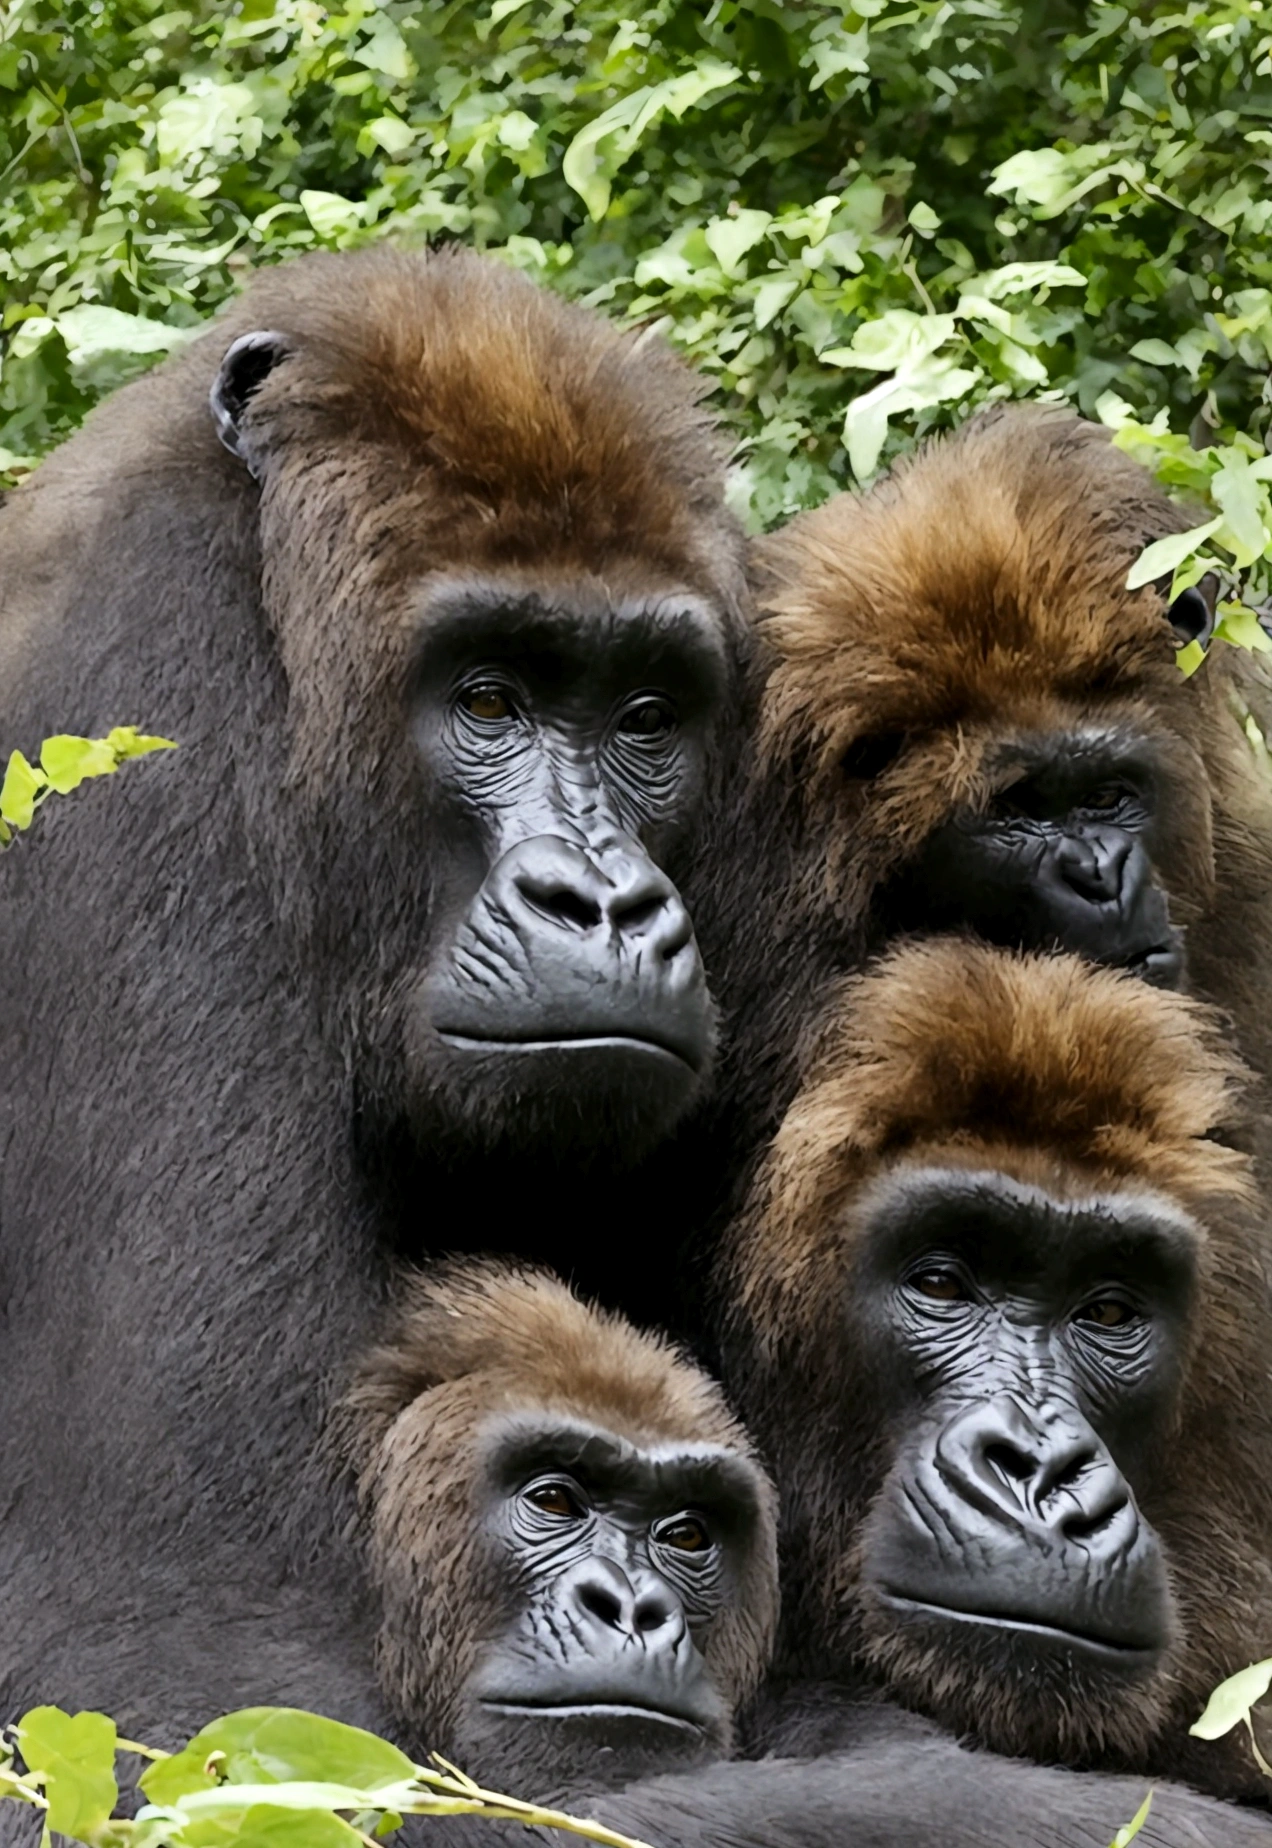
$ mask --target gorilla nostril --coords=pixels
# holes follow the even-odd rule
[[[552,919],[586,930],[594,929],[601,923],[601,911],[599,905],[576,890],[564,885],[547,888],[539,887],[529,882],[521,882],[522,895],[537,909]]]
[[[1036,1473],[1037,1466],[1035,1460],[1024,1452],[1005,1442],[995,1442],[986,1446],[983,1453],[986,1462],[1008,1480],[1026,1481]]]
[[[622,1600],[604,1585],[593,1581],[588,1581],[577,1588],[578,1602],[587,1613],[596,1618],[608,1628],[621,1628],[624,1614]]]
[[[634,933],[643,929],[657,918],[665,903],[663,897],[652,897],[637,902],[623,909],[612,912],[612,922],[619,931],[626,933]]]
[[[1072,1542],[1081,1543],[1092,1539],[1105,1528],[1127,1507],[1129,1498],[1125,1494],[1112,1497],[1094,1509],[1078,1510],[1063,1519],[1060,1524],[1060,1530],[1064,1538]]]

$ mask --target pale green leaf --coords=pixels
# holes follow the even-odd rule
[[[1219,541],[1232,551],[1238,567],[1245,568],[1262,556],[1270,538],[1265,516],[1268,510],[1267,488],[1254,476],[1240,450],[1227,451],[1227,460],[1212,478],[1210,489],[1213,500],[1224,512],[1224,524]]]
[[[925,237],[933,236],[940,227],[941,221],[936,212],[923,201],[919,201],[911,209],[908,215],[908,222],[916,232]]]
[[[0,815],[11,827],[21,830],[30,827],[38,794],[47,784],[48,780],[42,771],[33,767],[19,750],[14,750],[10,755],[4,779],[0,786]]]
[[[1259,623],[1256,613],[1246,605],[1228,604],[1221,607],[1221,613],[1215,627],[1216,636],[1229,643],[1255,653],[1272,652],[1272,640]]]
[[[415,66],[398,26],[387,14],[381,13],[375,16],[374,24],[367,38],[360,47],[351,54],[354,62],[382,73],[400,83],[405,83],[414,75]]]
[[[1199,640],[1192,640],[1182,648],[1176,650],[1175,661],[1177,669],[1185,679],[1190,678],[1204,663],[1207,652]]]
[[[87,778],[112,773],[117,767],[116,754],[109,742],[70,735],[58,735],[44,740],[41,749],[41,766],[52,789],[60,794],[68,794]]]
[[[1149,545],[1140,555],[1131,568],[1126,583],[1126,588],[1132,590],[1154,582],[1174,572],[1176,567],[1198,550],[1208,537],[1217,531],[1223,521],[1219,516],[1204,524],[1180,533],[1171,534]]]
[[[224,1754],[219,1771],[234,1784],[296,1780],[338,1782],[367,1790],[412,1777],[414,1764],[392,1744],[359,1729],[299,1710],[282,1708],[244,1709],[210,1723],[179,1753],[156,1763],[142,1776],[141,1785],[150,1803],[169,1804],[189,1793],[208,1789],[213,1781],[204,1770],[212,1753]]]
[[[1023,293],[1034,294],[1044,289],[1063,287],[1085,286],[1086,279],[1080,271],[1070,265],[1058,261],[1042,260],[1010,263],[992,271],[977,274],[967,286],[993,302],[1009,295]]]
[[[727,275],[734,277],[745,273],[745,266],[741,260],[764,236],[772,222],[772,215],[761,210],[743,209],[736,216],[713,219],[705,229],[705,238],[708,246]]]
[[[84,1711],[73,1716],[53,1706],[29,1710],[17,1724],[22,1754],[30,1771],[44,1774],[44,1791],[50,1802],[45,1821],[50,1829],[71,1837],[89,1841],[110,1816],[118,1796],[114,1767],[117,1734],[114,1722],[102,1714]]]
[[[136,758],[158,751],[178,748],[174,741],[159,736],[142,734],[133,726],[111,728],[105,741],[120,761]]]
[[[81,304],[57,316],[56,326],[65,341],[72,364],[80,365],[102,353],[160,354],[171,351],[189,337],[189,330],[169,326],[160,321],[97,304]]]
[[[415,129],[395,115],[386,114],[374,118],[366,124],[366,132],[373,142],[391,156],[401,155],[412,145],[416,138]]]
[[[1138,1835],[1148,1818],[1151,1809],[1153,1793],[1150,1789],[1130,1823],[1120,1828],[1110,1844],[1110,1848],[1128,1848],[1133,1839]]]
[[[1272,1657],[1247,1667],[1222,1682],[1213,1692],[1202,1715],[1189,1729],[1190,1735],[1209,1740],[1224,1736],[1236,1726],[1246,1720],[1255,1704],[1266,1695],[1272,1683]]]
[[[754,304],[754,316],[756,328],[761,330],[768,326],[800,290],[800,277],[785,273],[766,280],[757,291]]]
[[[182,1820],[178,1848],[361,1848],[365,1838],[347,1822],[329,1810],[288,1808],[273,1804],[255,1804],[242,1813]]]
[[[1182,363],[1181,357],[1174,347],[1161,339],[1149,338],[1136,342],[1130,349],[1131,355],[1149,364],[1160,366],[1176,366]]]
[[[310,223],[320,236],[330,237],[356,229],[362,222],[363,216],[362,206],[339,195],[307,188],[299,193],[299,202]]]

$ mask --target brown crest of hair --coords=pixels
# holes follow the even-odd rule
[[[1213,836],[1258,816],[1265,838],[1271,811],[1267,779],[1230,709],[1235,691],[1266,700],[1262,674],[1240,650],[1220,645],[1192,681],[1179,674],[1161,587],[1126,590],[1127,573],[1146,543],[1189,525],[1189,519],[1101,429],[1059,408],[1015,406],[982,412],[953,435],[930,441],[864,492],[841,494],[757,544],[753,562],[764,635],[775,652],[760,731],[766,760],[798,769],[810,813],[827,833],[828,877],[843,913],[858,917],[877,883],[958,807],[981,811],[1009,774],[996,760],[1000,745],[1018,734],[1081,724],[1141,727],[1158,744],[1177,774],[1175,855],[1165,871],[1180,922],[1200,917],[1215,893],[1215,852],[1236,860],[1227,901],[1239,906],[1251,890],[1272,898],[1272,865],[1265,845]],[[844,757],[867,739],[894,739],[904,747],[863,792],[846,788]]]
[[[493,1417],[546,1414],[603,1431],[640,1450],[725,1449],[752,1462],[761,1502],[753,1547],[739,1583],[702,1644],[707,1665],[735,1710],[753,1693],[771,1654],[777,1619],[776,1513],[772,1493],[745,1430],[729,1409],[720,1387],[661,1335],[638,1330],[622,1316],[587,1305],[549,1273],[497,1260],[456,1260],[412,1277],[404,1290],[389,1339],[366,1357],[340,1412],[341,1445],[357,1467],[361,1503],[367,1518],[372,1575],[386,1606],[378,1653],[382,1682],[397,1713],[424,1730],[430,1744],[446,1738],[454,1703],[489,1624],[505,1617],[507,1588],[494,1580],[480,1540],[478,1496],[485,1428]]]
[[[761,1167],[731,1237],[721,1286],[731,1368],[742,1408],[773,1466],[786,1519],[783,1671],[852,1677],[870,1657],[860,1634],[858,1533],[888,1466],[891,1440],[871,1382],[854,1372],[851,1278],[864,1235],[872,1182],[908,1164],[997,1170],[1066,1198],[1121,1192],[1164,1198],[1190,1216],[1199,1230],[1199,1301],[1175,1439],[1141,1507],[1164,1541],[1182,1617],[1183,1646],[1162,1687],[1099,1718],[1075,1699],[1073,1712],[1033,1715],[1027,1696],[1005,1688],[984,1704],[982,1736],[999,1749],[1172,1772],[1227,1789],[1251,1780],[1242,1753],[1189,1747],[1185,1732],[1219,1679],[1272,1650],[1272,1416],[1267,1372],[1272,1336],[1267,1229],[1247,1157],[1221,1137],[1243,1133],[1247,1076],[1210,1008],[1069,956],[1019,955],[949,938],[903,946],[832,993],[805,1079]],[[922,1675],[936,1718],[955,1684],[933,1660]]]

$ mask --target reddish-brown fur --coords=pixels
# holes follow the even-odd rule
[[[769,1152],[733,1236],[725,1273],[732,1370],[744,1409],[773,1466],[789,1524],[783,1568],[789,1615],[783,1669],[795,1675],[866,1676],[995,1749],[1068,1762],[1164,1771],[1223,1789],[1259,1788],[1244,1752],[1188,1742],[1185,1731],[1220,1678],[1272,1651],[1272,1402],[1268,1245],[1247,1159],[1220,1137],[1240,1123],[1244,1075],[1206,1007],[1068,957],[1027,957],[944,938],[900,949],[838,991],[804,1083]],[[1164,1196],[1201,1228],[1199,1307],[1173,1440],[1136,1498],[1165,1545],[1183,1622],[1180,1646],[1155,1684],[1110,1702],[1074,1685],[1070,1702],[1042,1700],[1028,1685],[980,1684],[952,1651],[922,1658],[872,1627],[859,1590],[859,1538],[896,1442],[872,1380],[854,1371],[852,1281],[871,1182],[913,1164],[995,1169],[1070,1199],[1099,1190]]]
[[[368,1357],[345,1406],[346,1440],[359,1466],[361,1498],[368,1517],[372,1576],[385,1604],[378,1651],[382,1681],[396,1712],[421,1729],[429,1744],[445,1746],[457,1696],[491,1627],[506,1621],[507,1588],[495,1582],[483,1548],[477,1501],[484,1426],[501,1414],[555,1415],[584,1422],[642,1449],[712,1447],[754,1459],[751,1443],[716,1385],[665,1339],[583,1303],[548,1273],[489,1261],[454,1263],[413,1279],[404,1294],[392,1339]],[[777,1618],[775,1513],[766,1485],[759,1532],[742,1580],[702,1643],[708,1669],[735,1710],[754,1690],[770,1656]]]
[[[1105,431],[1060,409],[1015,407],[983,413],[950,437],[932,441],[866,492],[841,495],[759,543],[755,559],[764,633],[775,652],[761,727],[762,754],[801,783],[803,916],[830,914],[849,939],[863,931],[878,884],[958,808],[979,812],[1019,772],[1001,760],[1001,747],[1022,735],[1086,725],[1136,729],[1158,743],[1164,774],[1159,868],[1176,922],[1185,926],[1192,988],[1235,1011],[1244,1049],[1264,1074],[1272,1069],[1272,774],[1243,731],[1251,705],[1263,714],[1269,679],[1259,660],[1221,643],[1192,680],[1179,674],[1160,588],[1125,589],[1130,567],[1146,543],[1189,523],[1134,461],[1113,447]],[[907,741],[899,757],[872,783],[852,782],[840,768],[847,747],[865,736],[900,733]]]

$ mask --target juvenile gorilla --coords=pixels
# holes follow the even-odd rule
[[[774,1472],[785,1517],[783,1677],[868,1682],[992,1750],[1050,1761],[1182,1776],[1224,1795],[1266,1794],[1247,1751],[1189,1741],[1186,1730],[1219,1680],[1272,1650],[1272,1413],[1267,1373],[1272,1334],[1265,1223],[1245,1157],[1215,1136],[1239,1123],[1242,1072],[1204,1007],[1068,956],[1021,956],[947,938],[902,949],[848,985],[754,1187],[727,1265],[732,1378]],[[798,1694],[767,1742],[805,1744]]]
[[[762,724],[763,753],[797,782],[804,927],[818,916],[848,962],[902,932],[967,929],[1005,947],[1062,948],[1222,1002],[1239,1019],[1243,1047],[1264,1074],[1272,1070],[1272,787],[1242,727],[1252,705],[1263,715],[1269,682],[1259,658],[1219,645],[1190,681],[1175,667],[1176,649],[1211,634],[1211,580],[1168,604],[1160,586],[1126,591],[1126,576],[1144,544],[1189,524],[1138,464],[1112,446],[1107,432],[1058,409],[999,408],[976,417],[952,437],[932,442],[865,493],[840,495],[759,544],[755,560],[765,633],[775,651]]]
[[[181,748],[65,805],[4,861],[0,933],[23,957],[23,979],[0,1010],[0,1633],[0,1718],[40,1699],[102,1709],[161,1744],[244,1702],[283,1701],[379,1723],[370,1616],[348,1557],[342,1511],[313,1459],[327,1382],[368,1347],[397,1255],[463,1240],[553,1259],[594,1225],[595,1191],[617,1167],[639,1212],[633,1165],[691,1105],[710,1076],[713,1007],[675,876],[696,858],[717,757],[727,757],[740,648],[741,539],[723,507],[723,463],[693,376],[662,346],[549,296],[507,266],[459,251],[409,256],[381,249],[265,270],[224,317],[160,369],[112,397],[0,509],[0,666],[6,745],[139,720]],[[631,1262],[610,1245],[601,1256],[622,1282]]]
[[[374,1579],[383,1603],[378,1662],[395,1712],[424,1748],[441,1750],[471,1774],[529,1795],[574,1780],[618,1782],[729,1753],[737,1708],[753,1693],[770,1655],[777,1615],[776,1533],[771,1489],[717,1386],[662,1341],[585,1305],[547,1274],[471,1262],[422,1275],[407,1290],[394,1339],[370,1357],[345,1409],[347,1442],[359,1465]]]

